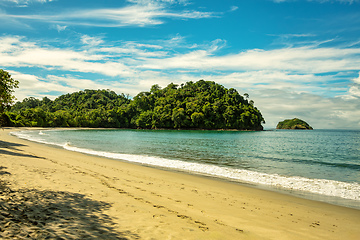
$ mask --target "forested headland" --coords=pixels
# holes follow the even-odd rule
[[[131,99],[128,95],[118,94],[109,90],[86,90],[60,96],[54,100],[45,97],[41,100],[30,97],[14,104],[9,110],[4,112],[2,117],[5,126],[53,127],[130,128],[157,129],[227,129],[250,130],[263,130],[261,123],[266,123],[261,113],[254,105],[253,101],[243,97],[233,88],[228,89],[221,85],[211,81],[200,80],[196,82],[188,82],[179,86],[172,83],[164,88],[154,84],[148,92],[141,92]]]
[[[313,128],[306,122],[300,119],[296,118],[292,119],[287,119],[278,123],[276,129],[291,129],[308,130],[313,130]]]

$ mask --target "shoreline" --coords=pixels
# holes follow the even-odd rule
[[[306,199],[323,202],[339,206],[343,206],[360,210],[360,204],[358,200],[324,193],[322,194],[315,191],[308,191],[297,188],[288,188],[283,186],[282,183],[273,184],[268,182],[256,182],[246,179],[248,178],[235,177],[229,174],[220,174],[216,171],[210,171],[210,172],[198,170],[182,166],[180,168],[167,164],[163,164],[159,162],[154,162],[150,159],[144,161],[137,159],[129,159],[127,154],[112,155],[112,152],[104,152],[97,150],[93,150],[82,147],[79,148],[74,146],[74,148],[70,145],[64,147],[63,145],[56,143],[50,143],[41,140],[39,141],[35,139],[30,140],[26,137],[19,136],[12,134],[15,136],[27,140],[50,146],[68,150],[69,151],[79,152],[90,156],[94,156],[114,160],[141,166],[145,166],[162,170],[175,172],[210,178],[215,180],[228,182],[234,184],[238,184],[260,189],[294,196]],[[29,130],[47,131],[56,130],[54,131],[77,130],[120,130],[115,128],[107,129],[109,128],[30,128]],[[334,180],[329,180],[330,182],[334,181],[332,186],[327,186],[331,189],[336,184],[346,184],[348,183]],[[261,180],[263,174],[268,175],[265,173],[255,171],[252,173],[259,174],[258,176]],[[291,177],[302,178],[295,175],[293,176],[286,176],[292,181]],[[310,180],[314,180],[327,181],[324,179],[318,179],[307,179]],[[346,191],[344,186],[340,191]],[[25,133],[28,128],[20,129],[20,131],[25,129]],[[244,171],[243,175],[249,174]],[[319,190],[324,190],[327,188],[323,188]],[[132,129],[124,129],[128,131]],[[157,130],[149,130],[153,132]],[[306,180],[304,184],[306,185]]]
[[[9,183],[12,191],[19,192],[31,189],[42,192],[65,194],[91,200],[93,204],[101,202],[108,206],[94,215],[106,215],[109,221],[104,221],[104,227],[112,240],[115,235],[128,239],[144,238],[151,239],[270,239],[359,239],[360,231],[357,224],[360,220],[360,211],[358,210],[300,198],[285,194],[260,189],[211,177],[207,177],[180,172],[155,168],[83,154],[28,141],[8,134],[17,128],[8,128],[0,132],[0,164],[1,170],[0,179]],[[52,222],[51,229],[57,229],[59,236],[67,235],[61,227]],[[60,212],[69,218],[74,217],[65,207]],[[84,227],[82,233],[96,231]]]

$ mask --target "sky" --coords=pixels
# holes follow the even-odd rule
[[[147,91],[155,84],[165,87],[170,83],[179,84],[202,79],[216,82],[228,88],[235,88],[242,95],[247,92],[264,117],[266,129],[275,128],[279,121],[296,117],[304,120],[316,129],[360,129],[360,0],[149,0],[0,0],[0,68],[9,72],[13,78],[20,81],[19,87],[14,93],[18,100],[30,97],[42,98],[46,96],[53,99],[63,94],[89,89],[108,89],[133,96],[142,91]]]

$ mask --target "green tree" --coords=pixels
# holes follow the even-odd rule
[[[201,113],[197,112],[195,112],[191,115],[191,119],[194,125],[194,126],[198,127],[202,127],[203,126],[204,118],[204,114],[200,112]]]
[[[8,72],[1,69],[0,70],[0,126],[2,126],[2,124],[4,116],[4,111],[9,108],[15,99],[14,95],[13,97],[14,88],[18,88],[19,81],[15,80],[14,80]]]
[[[254,106],[254,102],[243,97],[233,88],[228,89],[221,85],[211,81],[200,80],[196,82],[189,82],[179,85],[171,83],[163,89],[158,85],[153,85],[149,92],[141,92],[132,99],[127,95],[122,94],[118,95],[114,92],[109,90],[87,90],[60,96],[54,100],[45,97],[41,100],[33,98],[27,98],[20,102],[16,103],[6,115],[6,121],[8,125],[27,126],[103,127],[138,128],[156,129],[161,128],[173,128],[190,129],[194,128],[209,129],[261,130],[264,120],[259,110]],[[248,99],[248,93],[244,96]]]
[[[154,111],[147,110],[149,111],[142,112],[136,120],[136,123],[137,127],[142,128],[152,128],[152,125],[153,121],[152,121],[154,113],[152,112]]]
[[[174,128],[182,128],[185,124],[186,117],[185,112],[186,111],[182,108],[176,108],[173,110],[172,119],[174,123]]]

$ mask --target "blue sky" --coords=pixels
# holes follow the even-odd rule
[[[297,117],[303,119],[315,128],[339,128],[360,129],[360,0],[226,0],[222,1],[208,0],[119,0],[115,1],[73,0],[0,0],[0,68],[9,71],[12,77],[20,81],[20,88],[14,93],[19,101],[30,96],[40,98],[47,96],[53,99],[62,94],[88,89],[109,89],[134,96],[141,91],[147,91],[155,83],[163,87],[172,82],[179,84],[187,81],[210,80],[221,84],[228,88],[236,88],[241,94],[248,93],[265,118],[267,128],[274,128],[279,120]]]

